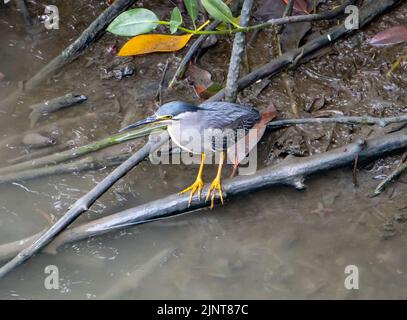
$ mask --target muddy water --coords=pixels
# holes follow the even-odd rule
[[[407,264],[405,223],[402,218],[407,214],[406,181],[404,176],[380,197],[372,199],[367,196],[385,175],[395,168],[400,157],[391,157],[359,169],[359,187],[354,187],[350,168],[339,170],[309,180],[307,190],[300,192],[287,188],[276,188],[236,199],[214,210],[145,225],[63,247],[53,256],[42,253],[0,281],[0,299],[47,298],[51,299],[146,298],[312,298],[407,298]],[[275,79],[258,95],[258,85],[243,92],[239,101],[253,104],[262,110],[273,100],[281,117],[293,117],[292,102],[298,106],[299,115],[306,116],[329,110],[350,115],[393,115],[407,111],[405,66],[389,80],[384,75],[389,65],[403,50],[402,45],[386,49],[372,49],[365,42],[378,31],[406,21],[407,9],[405,5],[361,32],[337,44],[328,55]],[[34,92],[18,101],[11,111],[4,106],[0,110],[1,140],[29,129],[28,108],[30,104],[71,92],[86,94],[90,99],[85,104],[59,112],[37,125],[56,123],[59,143],[83,144],[113,133],[124,123],[142,117],[156,108],[154,99],[164,64],[169,61],[169,76],[173,73],[182,53],[150,55],[134,58],[135,74],[127,79],[102,79],[104,70],[113,64],[114,57],[108,48],[121,46],[124,40],[106,34],[82,56],[50,79]],[[70,43],[106,6],[103,1],[47,1],[58,5],[61,17],[59,30],[46,31],[41,25],[27,32],[19,14],[11,5],[0,5],[0,70],[6,77],[0,84],[3,98]],[[109,169],[62,175],[29,181],[18,181],[0,186],[0,243],[6,243],[38,232],[48,226],[42,212],[54,218],[61,216],[71,204],[105,176]],[[197,167],[164,165],[155,166],[145,162],[119,182],[75,223],[92,219],[159,198],[181,189],[193,181]],[[385,134],[380,128],[321,127],[316,126],[267,133],[259,148],[259,167],[283,161],[287,155],[302,156],[327,150],[361,137]],[[198,65],[210,71],[217,82],[225,80],[230,41],[224,39],[202,56]],[[250,69],[272,59],[272,33],[262,31],[248,51]],[[180,99],[199,102],[192,88],[184,83],[171,92],[164,92],[164,100]],[[28,150],[16,142],[2,147],[0,156],[3,166],[10,159],[26,154]],[[59,268],[60,285],[58,290],[46,290],[44,269],[50,264]],[[359,290],[346,290],[344,269],[350,265],[357,266],[359,271]],[[143,2],[163,17],[168,14],[170,6],[159,1]],[[35,15],[42,15],[41,1],[29,1],[29,9]],[[209,166],[204,175],[209,182],[216,169]],[[75,126],[61,123],[61,119],[76,118]],[[100,115],[90,121],[84,117],[88,112]],[[160,254],[159,264],[152,258]]]

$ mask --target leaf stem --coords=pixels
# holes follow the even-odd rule
[[[329,11],[324,12],[316,14],[301,15],[293,16],[287,16],[282,18],[272,19],[266,22],[246,27],[242,27],[231,22],[236,28],[229,30],[202,30],[202,31],[198,28],[197,30],[193,30],[183,27],[179,27],[178,29],[187,33],[198,35],[226,35],[235,33],[240,32],[247,32],[279,25],[283,25],[292,23],[307,22],[315,21],[320,20],[328,20],[336,17],[340,14],[344,12],[346,6],[355,2],[354,0],[347,0],[342,5],[335,8]],[[170,23],[166,21],[156,21],[155,23],[162,25],[169,25]]]

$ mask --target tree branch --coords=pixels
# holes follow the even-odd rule
[[[76,159],[80,157],[99,150],[131,140],[149,135],[152,129],[148,127],[144,127],[110,136],[97,141],[92,142],[86,145],[67,150],[31,160],[0,168],[0,182],[3,176],[15,172],[20,172],[31,169],[49,165],[53,165],[70,160]]]
[[[306,22],[311,22],[321,20],[327,20],[332,19],[344,13],[347,6],[354,4],[357,0],[347,0],[344,4],[332,10],[316,14],[308,14],[292,16],[290,13],[284,13],[283,18],[277,18],[268,20],[267,22],[262,25],[266,26],[273,26],[284,25],[293,23]],[[287,10],[289,5],[287,4]]]
[[[238,89],[238,85],[237,82],[239,77],[241,58],[245,48],[246,33],[237,33],[235,36],[233,46],[229,67],[229,68],[225,90],[225,100],[232,103],[236,102]],[[240,21],[239,26],[246,27],[249,23],[251,11],[253,4],[253,0],[245,0],[242,8],[240,17]]]
[[[384,127],[390,124],[407,122],[407,115],[402,115],[400,116],[379,118],[375,117],[367,116],[350,116],[327,118],[303,118],[276,120],[271,122],[266,125],[270,128],[275,128],[294,125],[305,124],[349,124],[374,125],[378,125]]]
[[[200,35],[197,40],[193,43],[188,51],[180,63],[173,77],[169,83],[168,88],[172,88],[175,83],[181,78],[182,78],[186,68],[188,64],[192,59],[195,54],[203,44],[208,37],[210,35]],[[210,31],[215,29],[220,23],[219,21],[215,21],[208,25],[208,27],[204,30]]]
[[[294,158],[278,165],[265,168],[250,176],[239,176],[232,179],[228,179],[223,182],[224,198],[230,198],[280,185],[291,185],[298,189],[305,189],[304,180],[312,175],[346,166],[351,167],[355,158],[359,155],[359,163],[371,161],[389,154],[402,152],[407,149],[407,129],[381,137],[365,141],[361,140],[337,149],[332,150],[322,154],[318,154],[304,158]],[[45,252],[55,253],[58,248],[65,244],[79,241],[84,239],[140,224],[172,217],[187,213],[191,214],[200,213],[197,209],[208,207],[209,203],[194,197],[190,207],[188,205],[189,195],[172,194],[166,197],[98,219],[91,221],[64,231],[49,245],[45,248]],[[0,260],[5,260],[17,252],[23,247],[28,246],[36,235],[22,240],[0,245]]]
[[[387,186],[393,182],[406,171],[407,171],[407,152],[402,158],[399,165],[397,167],[393,172],[376,187],[371,196],[371,197],[375,197],[379,195],[384,191]]]
[[[240,91],[261,79],[276,75],[279,72],[284,68],[288,67],[295,62],[297,64],[304,60],[305,57],[324,47],[353,32],[355,30],[348,30],[343,23],[340,25],[332,28],[326,33],[312,40],[311,40],[301,47],[290,51],[284,54],[241,78],[238,82],[238,90]],[[386,11],[403,2],[403,0],[385,0],[381,1],[371,1],[359,10],[360,18],[360,28],[365,26],[374,19]],[[225,95],[225,90],[223,89],[206,101],[215,101],[222,100]],[[287,17],[283,19],[293,18],[291,17]]]
[[[77,201],[75,203],[55,224],[44,233],[33,243],[19,253],[16,257],[0,268],[0,278],[4,277],[9,272],[22,263],[31,257],[46,245],[56,236],[84,212],[88,210],[91,205],[101,196],[115,183],[134,167],[138,164],[152,152],[157,149],[168,140],[168,135],[166,131],[165,133],[150,139],[142,148],[107,176],[90,191]]]

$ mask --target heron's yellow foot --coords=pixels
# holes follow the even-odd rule
[[[208,191],[207,198],[206,196],[206,201],[208,201],[210,197],[211,201],[211,205],[210,208],[213,209],[214,205],[214,201],[216,194],[217,191],[218,193],[222,204],[224,203],[223,199],[223,195],[222,191],[220,175],[219,177],[217,176],[213,181]]]
[[[188,206],[190,206],[192,199],[192,198],[197,191],[199,200],[201,199],[201,195],[204,184],[204,183],[201,177],[198,176],[194,183],[189,187],[183,190],[179,193],[181,195],[190,191],[190,195],[189,199]]]
[[[223,198],[221,183],[221,177],[222,169],[225,158],[225,152],[221,152],[220,159],[217,174],[210,187],[207,194],[206,201],[208,201],[210,197],[211,199],[211,204],[210,208],[213,209],[214,205],[214,201],[216,194],[217,191],[218,193],[222,204],[224,203]]]
[[[201,154],[201,162],[198,174],[196,179],[194,183],[189,187],[185,189],[179,193],[181,195],[185,193],[190,191],[190,195],[189,199],[188,206],[189,207],[191,203],[193,195],[197,192],[198,192],[198,196],[199,200],[201,199],[201,195],[204,184],[202,177],[203,169],[205,158],[205,154]]]

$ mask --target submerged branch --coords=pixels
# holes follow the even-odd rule
[[[76,172],[76,173],[87,170],[96,170],[102,168],[106,168],[118,165],[130,157],[130,153],[124,153],[117,155],[111,156],[104,159],[95,159],[94,157],[90,156],[71,162],[48,166],[41,168],[30,169],[22,171],[14,172],[4,175],[0,175],[0,184],[21,180],[25,181],[48,176],[53,175],[63,174]]]
[[[29,116],[31,128],[37,123],[39,119],[43,117],[59,110],[65,108],[78,104],[87,100],[87,97],[84,95],[79,95],[70,93],[63,96],[57,97],[53,99],[40,103],[28,107],[33,110],[32,111]]]
[[[114,184],[144,159],[152,152],[156,150],[164,143],[168,140],[168,135],[166,131],[165,133],[150,138],[150,139],[144,146],[112,172],[99,183],[90,191],[81,198],[51,227],[36,240],[26,248],[19,252],[17,256],[0,268],[0,279],[8,273],[34,255],[51,241],[55,237],[84,212]]]
[[[7,106],[13,104],[18,98],[22,94],[33,90],[46,79],[53,75],[55,72],[74,59],[90,44],[94,41],[104,32],[106,28],[120,13],[128,8],[138,0],[116,0],[85,29],[80,36],[59,55],[52,60],[32,77],[24,83],[24,91],[22,92],[18,90],[10,96],[2,103]]]
[[[64,151],[39,158],[0,168],[0,180],[2,180],[3,176],[14,172],[18,172],[40,167],[48,165],[52,165],[74,159],[105,148],[131,140],[149,135],[152,131],[152,127],[145,127],[107,137],[87,145]]]
[[[330,170],[352,165],[355,158],[359,156],[359,163],[371,161],[375,159],[392,153],[401,152],[407,149],[407,128],[403,130],[386,136],[365,141],[359,141],[322,154],[318,154],[304,158],[295,158],[281,164],[260,170],[256,174],[249,176],[239,176],[232,179],[225,180],[223,184],[224,198],[230,198],[272,187],[278,185],[290,185],[300,189],[305,188],[304,179],[310,176]],[[167,197],[144,204],[124,211],[91,221],[64,231],[49,245],[45,248],[46,252],[53,253],[62,245],[82,240],[94,236],[98,236],[110,232],[140,224],[176,216],[185,213],[192,214],[202,212],[196,209],[208,207],[209,203],[194,197],[190,207],[188,205],[189,195],[173,194]],[[0,261],[9,258],[11,244],[0,245]],[[22,246],[18,246],[13,253],[17,253]],[[30,244],[27,239],[23,240],[26,246]]]

